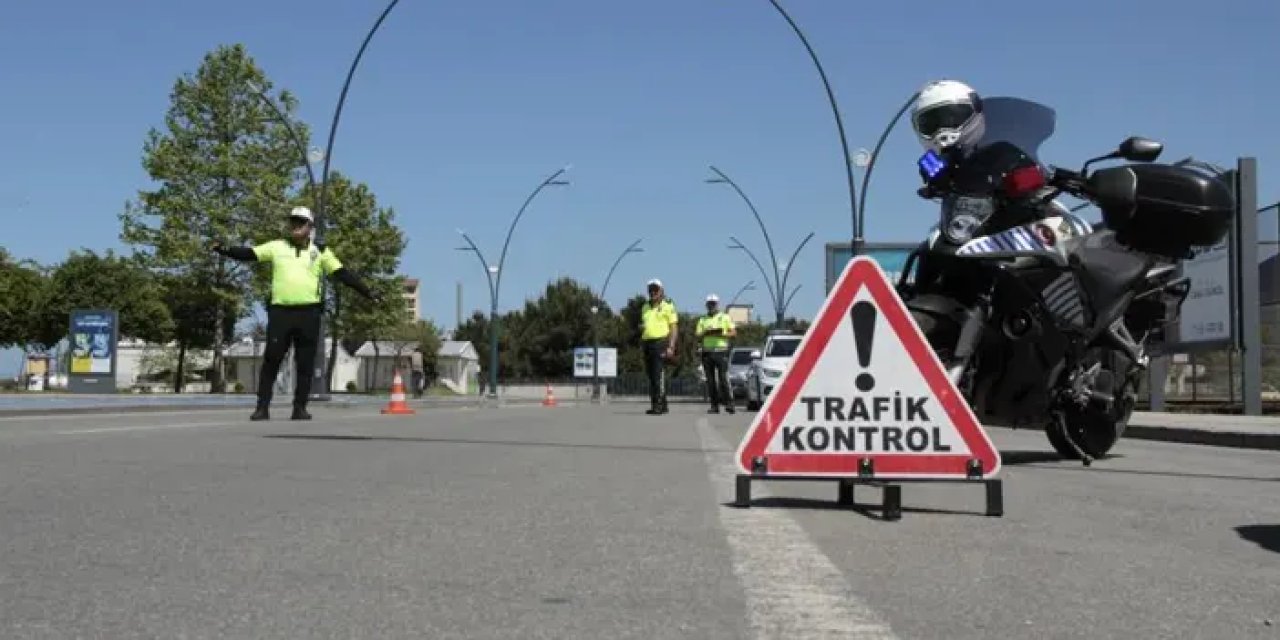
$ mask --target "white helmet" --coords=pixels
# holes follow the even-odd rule
[[[958,145],[963,150],[973,147],[983,136],[985,129],[982,100],[975,90],[965,83],[952,80],[939,80],[928,83],[921,89],[912,109],[911,119],[913,127],[923,146],[936,152]]]

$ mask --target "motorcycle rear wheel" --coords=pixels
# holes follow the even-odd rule
[[[1093,356],[1102,360],[1103,367],[1113,371],[1114,381],[1111,391],[1114,399],[1108,411],[1095,406],[1064,408],[1064,418],[1072,438],[1086,454],[1095,459],[1101,459],[1111,451],[1122,436],[1132,414],[1136,399],[1136,381],[1128,374],[1129,360],[1116,351],[1094,351]],[[1057,453],[1066,459],[1075,460],[1081,457],[1052,422],[1046,429],[1046,436]]]

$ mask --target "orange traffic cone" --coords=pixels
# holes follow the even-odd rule
[[[398,369],[394,373],[392,389],[389,403],[385,408],[381,410],[382,414],[412,415],[416,412],[407,405],[404,384]]]
[[[546,393],[542,402],[542,406],[551,407],[557,406],[557,402],[554,396],[553,390],[550,384],[547,384],[546,389]]]

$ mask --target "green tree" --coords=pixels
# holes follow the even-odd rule
[[[67,336],[70,312],[78,308],[106,308],[116,310],[119,318],[119,332],[122,338],[132,338],[150,342],[167,342],[172,335],[173,321],[164,299],[164,292],[160,282],[137,258],[116,256],[111,250],[101,256],[88,250],[73,252],[50,272],[34,333],[29,340],[48,349]]]
[[[228,335],[235,327],[229,323],[223,326],[224,334],[221,341],[215,339],[214,330],[218,324],[216,318],[220,296],[214,291],[197,281],[193,281],[190,274],[163,274],[159,278],[164,301],[172,319],[172,340],[177,343],[172,351],[174,362],[173,371],[174,392],[181,393],[187,377],[188,354],[193,350],[213,349],[216,344],[229,342],[233,336]],[[215,352],[215,362],[222,362]],[[203,367],[205,363],[197,363]]]
[[[570,278],[562,278],[548,285],[540,297],[525,304],[522,322],[515,333],[516,356],[521,372],[540,378],[561,378],[571,376],[573,371],[572,353],[575,347],[590,344],[591,328],[591,306],[599,303],[598,297],[590,289]]]
[[[512,337],[521,334],[523,322],[522,312],[514,311],[499,316],[500,329],[498,341],[499,381],[529,376],[527,363],[517,362]],[[490,368],[491,325],[488,314],[476,310],[455,332],[455,340],[471,342],[477,350],[480,357],[479,361],[481,384],[488,385]]]
[[[403,306],[399,279],[396,275],[407,242],[402,231],[395,223],[395,213],[392,208],[379,206],[373,192],[364,183],[355,183],[336,171],[331,171],[325,208],[325,244],[334,251],[346,268],[365,279],[394,280],[397,287],[383,289],[388,303]],[[326,309],[332,341],[327,359],[327,376],[331,388],[339,339],[348,335],[354,327],[370,327],[370,318],[360,318],[361,314],[379,315],[381,311],[369,308],[362,300],[345,306],[343,302],[359,296],[339,283],[327,287]],[[319,193],[312,193],[308,186],[298,198],[299,203],[318,201]],[[264,273],[257,282],[257,288],[262,296],[269,285]],[[381,330],[385,328],[374,319],[373,324]]]
[[[741,324],[736,327],[737,334],[733,341],[734,347],[754,347],[759,348],[763,347],[769,328],[768,326],[757,322],[749,322]]]
[[[300,179],[303,159],[288,129],[256,93],[256,89],[270,90],[271,84],[241,44],[219,47],[206,55],[196,73],[182,76],[174,83],[163,129],[151,129],[144,144],[143,166],[159,188],[139,192],[137,201],[128,203],[121,216],[123,240],[140,251],[152,268],[202,284],[216,296],[211,332],[214,347],[212,391],[223,392],[222,352],[226,334],[249,304],[251,270],[208,249],[211,242],[261,241],[277,235],[292,186]],[[297,101],[285,91],[278,101],[304,147],[308,136],[306,127],[292,117]]]
[[[35,340],[38,330],[40,316],[47,290],[47,279],[39,265],[29,262],[17,262],[4,249],[0,247],[0,348],[23,346]]]
[[[405,332],[410,341],[416,344],[422,355],[424,374],[427,380],[433,380],[437,374],[438,353],[442,345],[441,331],[430,319],[421,319],[406,326]]]

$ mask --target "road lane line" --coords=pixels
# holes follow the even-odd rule
[[[52,435],[71,435],[159,430],[175,430],[222,426],[247,425],[252,424],[244,419],[233,422],[227,421],[145,425],[132,425],[113,427],[91,428],[85,429],[46,431],[32,433],[46,433]]]
[[[732,460],[734,450],[704,417],[697,421],[696,430],[702,442],[710,479],[720,503],[719,516],[731,550],[735,572],[744,589],[750,628],[757,639],[825,638],[840,639],[897,640],[887,623],[855,595],[841,572],[811,540],[802,527],[784,512],[776,509],[752,508],[744,509],[722,505],[734,502],[733,481],[738,471]],[[752,493],[768,496],[757,483]]]
[[[0,422],[31,422],[70,421],[88,418],[132,418],[152,416],[159,417],[179,415],[189,416],[194,412],[205,414],[248,413],[252,411],[252,407],[242,408],[228,407],[230,408],[162,411],[115,411],[105,408],[100,412],[71,413],[55,412],[40,414],[14,415],[0,415]]]

